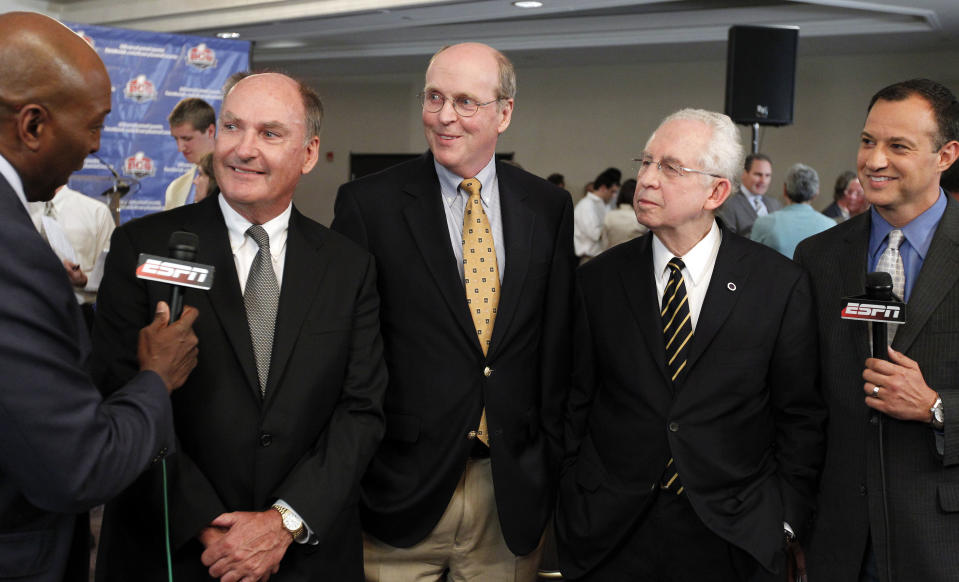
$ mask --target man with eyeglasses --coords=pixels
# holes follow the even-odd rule
[[[562,446],[563,414],[569,382],[571,287],[574,259],[572,245],[572,204],[568,193],[531,174],[493,159],[498,137],[511,124],[516,77],[506,56],[484,44],[468,43],[443,48],[430,60],[422,96],[422,119],[430,151],[417,159],[340,187],[332,228],[348,235],[376,255],[381,302],[381,321],[390,379],[385,402],[387,433],[363,480],[362,517],[365,533],[366,576],[369,581],[462,580],[535,581],[544,528],[553,508]]]
[[[730,232],[715,217],[716,210],[729,195],[742,153],[738,129],[726,115],[688,108],[668,116],[650,138],[640,159],[634,206],[638,220],[652,232],[613,248],[577,270],[574,330],[577,346],[566,428],[566,449],[557,519],[557,538],[562,572],[568,580],[615,581],[784,580],[800,551],[793,541],[810,516],[823,449],[824,408],[810,363],[816,361],[817,344],[809,282],[805,272],[780,254]]]

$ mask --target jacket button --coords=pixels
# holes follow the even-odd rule
[[[675,432],[674,433],[679,431],[679,424],[676,422],[670,422],[668,426],[668,428],[671,432]]]
[[[492,369],[488,366],[486,366],[483,371],[483,373],[485,377],[489,377],[491,375],[492,371]]]
[[[259,437],[260,445],[263,447],[267,447],[271,445],[272,441],[272,435],[268,433],[261,433]]]
[[[859,493],[861,496],[865,496],[867,493],[867,489],[865,485],[863,484],[861,484],[859,488]]]

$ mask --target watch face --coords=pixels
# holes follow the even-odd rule
[[[943,408],[942,408],[941,404],[934,408],[934,412],[933,412],[936,422],[940,423],[944,422]]]
[[[298,530],[302,525],[302,521],[289,513],[285,513],[283,516],[283,522],[284,528],[292,532]]]

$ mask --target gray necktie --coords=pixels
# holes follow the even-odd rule
[[[754,198],[754,206],[756,210],[758,216],[764,216],[768,214],[767,209],[761,197],[758,196]]]
[[[899,298],[904,301],[904,290],[905,278],[904,267],[901,254],[899,248],[905,238],[901,229],[893,229],[888,235],[888,242],[887,247],[881,256],[877,264],[876,270],[886,272],[890,274],[893,282],[893,293]],[[899,325],[887,325],[887,340],[891,344]]]
[[[252,263],[245,287],[244,300],[257,369],[261,394],[265,394],[272,350],[279,294],[279,289],[272,265],[269,236],[261,225],[253,225],[245,233],[259,245],[259,250]]]

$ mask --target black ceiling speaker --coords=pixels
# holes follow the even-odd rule
[[[796,60],[798,44],[799,29],[794,27],[733,26],[729,28],[728,41],[725,113],[737,123],[779,126],[793,124],[793,116]]]

